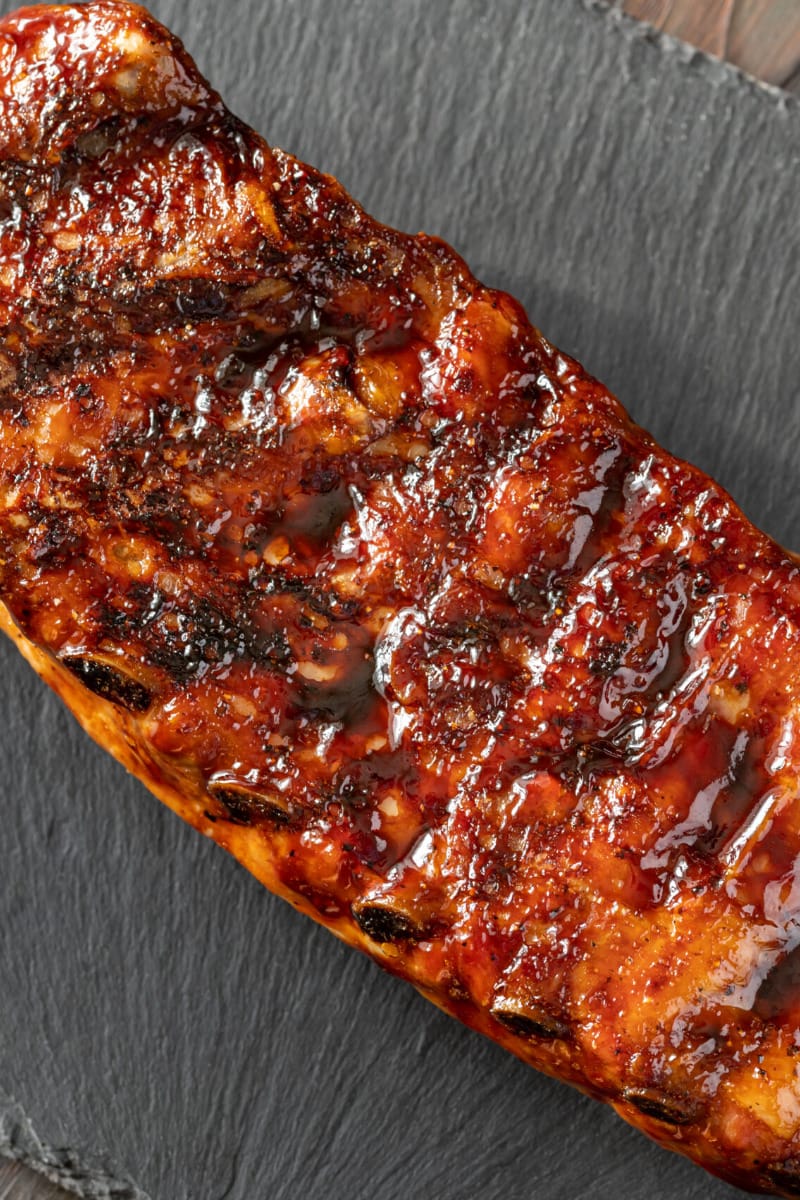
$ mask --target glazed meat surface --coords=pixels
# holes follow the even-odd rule
[[[32,7],[0,22],[0,588],[6,631],[92,734],[181,816],[229,850],[268,887],[529,1063],[605,1100],[651,1136],[743,1186],[800,1196],[800,809],[797,805],[800,581],[794,560],[751,526],[718,485],[657,447],[602,386],[540,336],[515,300],[482,287],[442,241],[399,234],[370,220],[334,180],[269,147],[226,110],[177,42],[139,7],[100,0],[86,6]]]

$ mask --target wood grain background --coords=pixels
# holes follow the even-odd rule
[[[617,0],[617,7],[718,57],[727,59],[757,78],[800,94],[800,0]]]
[[[800,0],[616,0],[616,7],[711,54],[727,59],[752,75],[772,84],[800,94]],[[68,1200],[68,1194],[18,1163],[0,1161],[0,1200]]]
[[[68,1200],[68,1193],[50,1183],[39,1175],[16,1163],[0,1163],[0,1200]]]

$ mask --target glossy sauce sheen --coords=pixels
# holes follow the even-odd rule
[[[226,847],[272,889],[527,1061],[613,1103],[629,1122],[739,1184],[800,1196],[800,832],[798,735],[800,579],[795,562],[751,526],[719,486],[658,448],[599,383],[541,338],[515,300],[482,287],[443,242],[396,233],[370,220],[334,181],[267,145],[228,113],[176,41],[139,8],[102,0],[84,7],[31,8],[0,22],[0,589],[9,633],[90,731],[185,819]]]

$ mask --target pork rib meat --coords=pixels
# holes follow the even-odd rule
[[[182,817],[231,852],[265,885],[532,1065],[607,1101],[649,1135],[741,1185],[800,1196],[800,802],[800,574],[795,560],[752,527],[720,486],[657,447],[600,384],[538,334],[517,302],[478,283],[455,253],[435,237],[400,235],[369,218],[335,181],[268,145],[227,111],[175,39],[138,6],[100,0],[91,4],[28,8],[0,22],[0,583],[4,629],[90,733]]]

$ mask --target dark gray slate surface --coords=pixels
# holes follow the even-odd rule
[[[738,1194],[629,1131],[612,1113],[531,1071],[456,1024],[268,895],[229,858],[182,825],[84,737],[58,704],[5,644],[0,649],[1,756],[0,864],[0,1143],[74,1174],[85,1194],[172,1200],[408,1200],[616,1200],[718,1200]],[[800,549],[798,300],[800,129],[799,107],[672,43],[647,39],[640,29],[580,0],[227,0],[153,0],[152,9],[181,35],[230,105],[271,139],[335,174],[379,217],[407,229],[425,228],[451,240],[486,281],[516,292],[543,330],[616,389],[632,413],[666,444],[723,480],[753,519],[792,548]],[[138,1185],[107,1188],[106,1175]]]

